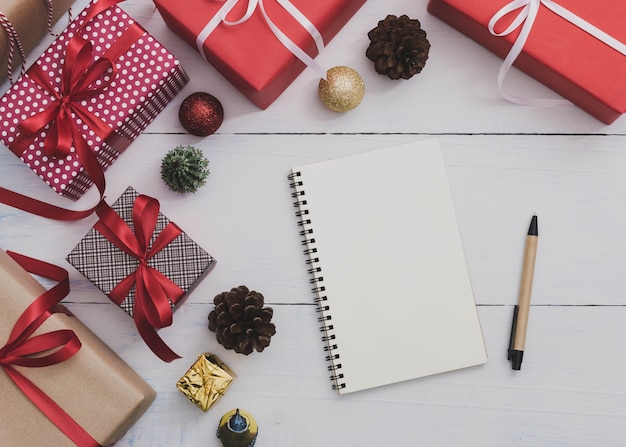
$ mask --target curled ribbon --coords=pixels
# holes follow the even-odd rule
[[[556,14],[620,53],[626,56],[626,45],[552,0],[513,0],[494,14],[488,24],[489,31],[496,36],[502,36],[509,35],[521,26],[519,34],[501,66],[498,77],[498,82],[501,93],[506,99],[512,102],[524,105],[535,105],[544,106],[567,105],[571,104],[568,100],[560,99],[525,98],[508,94],[503,87],[504,78],[516,59],[521,53],[531,31],[540,8],[542,4]],[[499,33],[495,31],[498,22],[504,17],[519,9],[518,14],[507,28]]]
[[[0,12],[0,25],[4,30],[9,41],[9,47],[7,59],[7,76],[11,85],[13,84],[13,59],[15,55],[15,49],[17,48],[21,61],[21,68],[20,75],[25,74],[26,60],[26,53],[18,34],[15,28],[4,13]]]
[[[182,289],[158,270],[148,265],[148,261],[183,232],[178,226],[171,222],[161,231],[150,247],[150,241],[155,230],[160,206],[156,199],[140,194],[134,202],[132,216],[135,232],[105,203],[96,211],[100,218],[94,228],[121,250],[139,261],[136,272],[130,274],[120,281],[109,294],[112,301],[120,306],[135,285],[135,298],[133,306],[133,317],[139,333],[152,351],[164,361],[169,362],[180,357],[171,350],[156,333],[156,329],[172,325],[172,310],[169,302],[176,304],[185,293]]]
[[[15,28],[5,14],[0,11],[0,25],[4,30],[9,40],[9,48],[7,60],[7,76],[11,85],[14,83],[13,76],[13,60],[16,47],[17,48],[21,63],[20,76],[25,75],[27,63],[26,58],[26,51]],[[52,31],[54,9],[52,0],[47,0],[47,28],[50,35],[56,36]],[[71,23],[71,7],[68,13]]]
[[[98,443],[69,415],[38,387],[13,367],[45,367],[66,361],[79,351],[81,343],[75,333],[68,329],[54,331],[35,336],[31,336],[51,315],[53,309],[69,292],[69,280],[67,271],[54,265],[15,253],[6,252],[27,271],[55,280],[59,283],[33,301],[17,320],[5,345],[0,348],[0,367],[35,406],[70,439],[79,447],[101,447]]]
[[[203,47],[204,43],[215,29],[221,24],[228,26],[236,26],[245,22],[253,15],[258,6],[265,21],[274,35],[288,50],[309,67],[313,69],[321,78],[326,78],[326,71],[312,58],[289,38],[270,18],[265,9],[264,0],[247,0],[248,4],[245,14],[237,20],[233,21],[226,19],[229,13],[240,0],[225,0],[224,4],[217,14],[212,18],[198,35],[196,39],[196,44],[200,53],[206,58]],[[324,43],[323,38],[313,23],[288,0],[276,0],[276,2],[286,10],[308,33],[313,39],[316,45],[318,54],[324,47]]]

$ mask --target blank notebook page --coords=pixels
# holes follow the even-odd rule
[[[320,267],[314,277],[327,336],[336,388],[341,394],[485,363],[487,359],[486,352],[438,140],[431,139],[293,168],[292,174],[300,205],[304,229],[309,243],[311,267]]]

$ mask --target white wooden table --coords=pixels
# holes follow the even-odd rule
[[[262,112],[246,100],[202,58],[168,29],[149,0],[129,0],[122,6],[180,58],[192,81],[107,172],[108,198],[115,199],[129,185],[160,200],[163,212],[217,259],[219,264],[175,314],[174,325],[159,333],[184,358],[166,365],[153,355],[138,336],[133,322],[63,259],[94,222],[96,217],[73,223],[54,222],[0,206],[0,246],[65,266],[70,272],[73,290],[67,300],[69,308],[156,389],[159,395],[150,409],[117,445],[121,447],[168,447],[220,446],[215,432],[220,415],[237,406],[253,414],[261,427],[257,446],[354,446],[622,446],[626,437],[626,250],[626,118],[607,126],[574,107],[544,108],[518,106],[501,99],[495,80],[501,60],[427,13],[425,0],[369,1],[316,59],[324,66],[349,65],[361,73],[368,89],[363,103],[349,114],[330,113],[317,98],[317,77],[311,70],[305,71],[270,108]],[[287,180],[289,167],[434,136],[440,138],[489,357],[487,365],[342,396],[331,389]],[[244,356],[223,349],[206,327],[213,296],[242,283],[263,293],[275,312],[276,334],[266,352]],[[364,54],[368,44],[366,33],[389,13],[419,18],[433,47],[424,72],[410,81],[392,81],[376,74]],[[532,213],[539,215],[540,237],[526,351],[522,371],[512,371],[506,356],[512,310],[517,298],[525,234]],[[218,354],[239,376],[225,396],[206,414],[187,401],[174,385],[201,351]],[[158,174],[164,153],[181,143],[200,147],[211,161],[208,184],[194,195],[182,196],[168,190]],[[205,139],[189,136],[176,118],[181,99],[195,91],[206,91],[220,98],[227,114],[219,132]],[[70,206],[33,175],[11,152],[0,150],[0,184],[61,205]],[[512,91],[555,97],[553,93],[516,71],[507,82]],[[93,202],[97,192],[91,189],[76,207]],[[385,352],[371,352],[385,368]],[[49,36],[32,54],[40,54],[51,40]],[[78,0],[74,9],[78,12],[87,1]]]

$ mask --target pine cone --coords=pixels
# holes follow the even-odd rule
[[[251,291],[244,285],[233,288],[229,291],[218,294],[214,299],[215,309],[208,314],[208,329],[216,333],[217,341],[227,349],[232,349],[236,352],[248,355],[254,350],[261,352],[270,344],[271,336],[276,333],[275,325],[270,322],[273,316],[273,308],[264,307],[264,297],[260,292]]]
[[[378,22],[378,25],[367,34],[371,42],[366,52],[366,56],[375,63],[376,72],[395,80],[400,79],[408,79],[421,72],[425,65],[430,48],[430,44],[426,37],[426,32],[421,29],[419,20],[411,19],[405,14],[398,17],[389,14],[385,19]]]
[[[195,192],[200,187],[204,185],[209,174],[208,165],[208,161],[201,150],[191,146],[179,146],[169,151],[163,159],[161,165],[161,177],[171,190],[181,193]]]

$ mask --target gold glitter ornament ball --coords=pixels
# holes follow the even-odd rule
[[[362,100],[365,92],[365,85],[363,80],[359,74],[352,68],[345,66],[337,66],[327,70],[327,79],[320,79],[318,89],[319,95],[323,103],[331,110],[337,112],[347,112],[357,107]]]

